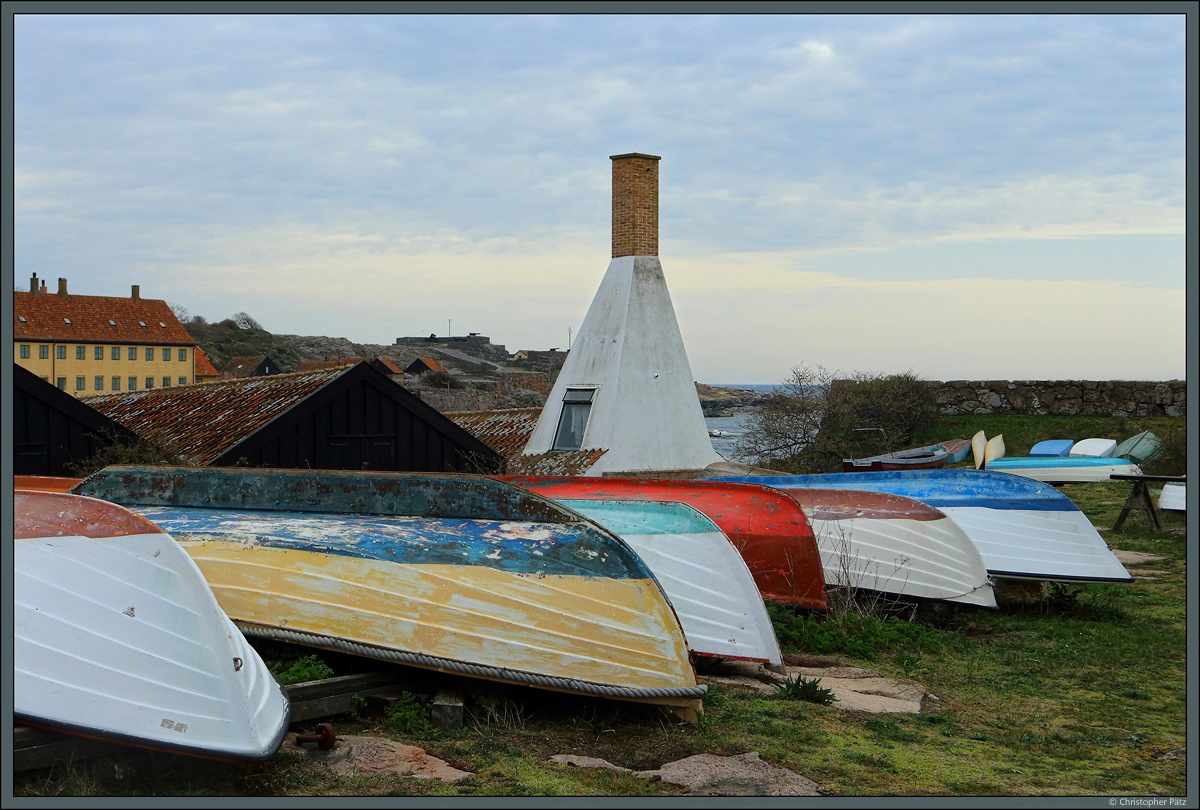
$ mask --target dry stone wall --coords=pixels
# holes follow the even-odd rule
[[[936,403],[941,414],[1103,415],[1125,417],[1158,416],[1184,416],[1186,412],[1186,381],[1175,380],[1163,382],[1143,381],[967,381],[931,382],[936,389]]]

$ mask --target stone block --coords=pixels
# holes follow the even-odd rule
[[[462,695],[453,689],[441,689],[435,696],[430,705],[430,721],[437,727],[448,730],[460,728],[463,722],[464,708],[464,703]]]

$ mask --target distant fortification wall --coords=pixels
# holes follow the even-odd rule
[[[1104,415],[1126,417],[1153,416],[1184,416],[1186,412],[1186,382],[1178,380],[1164,382],[1142,381],[999,381],[970,381],[931,382],[936,389],[936,403],[942,414],[977,414]]]

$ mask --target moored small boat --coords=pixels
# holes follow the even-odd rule
[[[785,489],[820,487],[875,490],[914,498],[943,511],[963,529],[979,551],[990,574],[995,578],[1065,581],[1131,582],[1131,577],[1084,514],[1070,499],[1049,485],[1023,477],[987,470],[914,470],[846,474],[767,476],[737,476],[727,479]]]
[[[606,498],[681,502],[693,507],[713,521],[736,547],[753,577],[763,598],[811,611],[824,612],[828,609],[820,556],[812,529],[800,506],[785,494],[765,487],[709,480],[594,477],[503,476],[499,479],[550,498]]]
[[[684,713],[695,710],[706,687],[698,685],[678,619],[646,564],[618,537],[555,502],[482,476],[455,474],[151,467],[112,467],[86,479],[79,488],[118,498],[173,533],[204,573],[224,611],[248,634],[478,678],[567,692],[672,706]]]
[[[941,446],[947,453],[946,465],[956,464],[965,460],[971,451],[971,441],[968,439],[954,439],[942,442]]]
[[[821,552],[826,586],[870,590],[912,599],[934,600],[996,608],[996,602],[991,581],[980,553],[962,529],[943,512],[912,498],[867,490],[812,488],[784,490],[800,504],[809,518]]]
[[[843,472],[856,472],[878,470],[928,469],[940,468],[946,465],[949,454],[941,444],[892,452],[870,457],[842,460]]]
[[[681,622],[692,654],[713,658],[757,661],[774,670],[782,671],[781,655],[769,615],[748,568],[730,541],[712,521],[685,503],[604,499],[561,499],[560,503],[614,532],[637,552],[662,586]]]
[[[16,721],[74,734],[190,755],[239,761],[262,761],[273,755],[283,740],[289,716],[287,697],[259,656],[222,611],[197,566],[172,537],[150,521],[110,502],[58,492],[17,490],[14,495],[13,601],[14,605],[13,710]]]

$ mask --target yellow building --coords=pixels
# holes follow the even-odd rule
[[[29,292],[14,291],[14,359],[17,364],[75,396],[189,384],[197,380],[197,367],[212,366],[164,300],[141,299],[138,286],[133,284],[130,298],[123,298],[67,294],[67,279],[59,278],[57,293],[49,293],[34,273]]]

